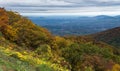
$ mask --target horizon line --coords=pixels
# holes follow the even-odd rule
[[[120,11],[116,12],[87,12],[73,13],[19,13],[20,15],[27,16],[96,16],[103,15],[112,16],[116,16],[120,15]]]

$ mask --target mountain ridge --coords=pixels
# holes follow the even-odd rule
[[[120,42],[120,27],[115,27],[117,28],[114,28],[104,31],[91,35],[93,38],[99,41],[102,41],[107,43],[111,45],[113,45],[120,48],[120,44],[119,46]]]
[[[35,18],[27,17],[31,20],[36,24],[39,26],[41,26],[48,29],[52,34],[57,35],[63,36],[66,35],[84,35],[96,33],[102,31],[109,29],[114,28],[118,26],[120,26],[120,20],[119,16],[117,19],[117,16],[108,16],[101,15],[97,16],[90,17],[74,16],[66,16],[68,17],[64,16],[48,16],[50,17],[42,16],[45,18],[33,17]]]

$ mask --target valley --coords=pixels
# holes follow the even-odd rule
[[[89,17],[85,16],[42,16],[44,17],[35,16],[31,17],[33,16],[28,16],[29,19],[33,21],[33,22],[39,26],[41,26],[48,29],[52,34],[57,35],[63,36],[68,35],[86,35],[95,33],[99,32],[113,28],[118,27],[120,26],[120,16],[110,16],[100,15],[98,16]]]

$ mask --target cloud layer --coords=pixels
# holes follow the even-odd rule
[[[100,13],[102,14],[103,12],[107,14],[109,12],[110,14],[110,12],[119,14],[120,10],[120,0],[0,0],[0,7],[4,7],[9,10],[13,10],[21,13],[21,14],[25,13],[24,14],[34,13],[38,14],[39,13],[64,13],[64,14],[71,13],[77,14],[80,13],[78,14],[87,13]]]

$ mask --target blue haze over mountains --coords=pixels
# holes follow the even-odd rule
[[[55,35],[61,35],[59,36],[69,35],[84,35],[91,34],[103,31],[109,29],[116,27],[119,27],[120,25],[120,16],[112,16],[101,15],[92,17],[82,16],[39,16],[41,17],[37,16],[28,16],[28,18],[32,20],[34,23],[38,25],[46,28],[50,31]]]

